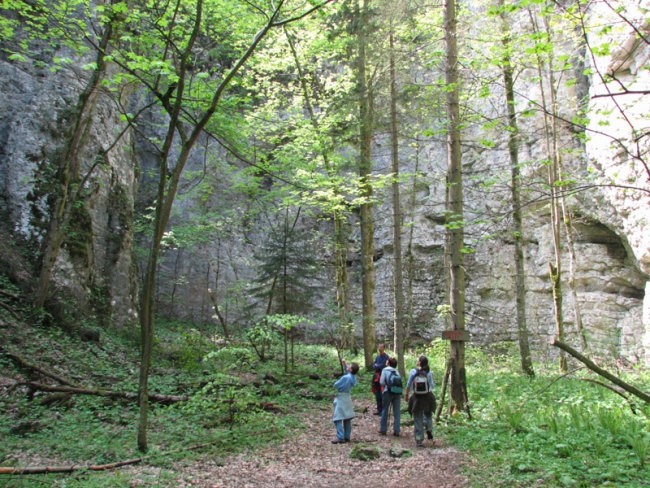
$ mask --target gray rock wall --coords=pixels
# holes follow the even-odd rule
[[[612,119],[611,98],[591,98],[608,118],[618,140],[602,136],[601,121],[594,117],[586,145],[577,141],[568,126],[562,126],[563,145],[574,150],[564,160],[568,173],[579,176],[586,188],[567,199],[576,230],[575,288],[587,338],[597,353],[650,363],[650,233],[646,231],[650,212],[649,170],[634,154],[629,125]],[[93,168],[83,206],[82,237],[66,243],[57,263],[55,285],[76,297],[88,315],[99,311],[112,325],[121,326],[137,321],[137,280],[134,257],[134,205],[139,164],[144,182],[151,156],[129,131],[116,141],[123,125],[106,97],[97,108],[84,154],[84,169]],[[0,214],[34,264],[42,230],[33,217],[50,212],[45,198],[30,199],[36,179],[62,142],[61,134],[67,111],[82,88],[84,73],[65,69],[56,74],[0,60]],[[515,340],[513,241],[509,238],[508,195],[504,184],[488,192],[480,185],[494,175],[493,168],[508,167],[506,143],[502,133],[493,135],[498,147],[488,150],[477,144],[480,132],[467,131],[465,151],[467,242],[476,251],[466,256],[468,328],[475,343]],[[244,324],[255,318],[242,312],[250,302],[246,286],[255,276],[256,261],[253,255],[265,232],[258,222],[242,222],[247,203],[227,194],[227,180],[215,184],[214,204],[229,222],[219,238],[199,243],[194,249],[170,250],[162,261],[159,288],[160,312],[174,317],[216,324],[207,288],[216,289],[231,322]],[[412,334],[427,338],[438,337],[447,326],[435,308],[446,303],[447,274],[444,263],[445,144],[441,140],[402,150],[408,170],[422,173],[412,189],[405,183],[402,194],[406,223],[403,239],[405,289],[412,298]],[[548,207],[541,195],[528,195],[524,226],[528,324],[535,356],[544,357],[557,353],[546,344],[554,331],[548,264],[552,254]],[[392,223],[389,205],[378,205],[376,220],[377,323],[380,337],[389,339],[393,318]],[[630,62],[616,64],[617,75],[631,88],[648,90],[648,45],[642,45],[631,53]],[[531,119],[523,129],[528,136],[521,148],[522,162],[540,159],[543,127],[539,119]],[[580,342],[575,324],[573,299],[568,282],[570,262],[564,253],[564,308],[568,339],[573,345]],[[647,95],[626,98],[625,109],[637,129],[647,127]],[[350,273],[355,301],[359,305],[358,235],[351,235]],[[321,313],[329,308],[335,294],[331,268],[326,269],[321,283],[332,285],[311,306]],[[191,198],[186,195],[177,207],[178,223],[193,212]],[[537,167],[528,166],[523,176],[536,184],[545,177]],[[375,147],[376,166],[387,168],[385,145]],[[595,76],[588,87],[591,96],[602,94],[603,87]],[[615,59],[607,56],[597,60],[604,72]],[[619,32],[612,41],[624,46],[629,32]],[[96,156],[111,147],[103,164],[94,166]],[[579,93],[563,92],[567,108]],[[639,140],[638,150],[645,155],[648,138]],[[331,249],[316,250],[325,261],[331,257]],[[150,198],[145,187],[139,195],[146,206]],[[523,85],[521,91],[532,95],[531,88]]]
[[[76,216],[67,232],[67,237],[56,263],[53,279],[53,291],[70,302],[72,319],[78,321],[97,314],[116,327],[134,323],[137,316],[137,283],[133,258],[133,203],[136,190],[136,163],[131,155],[129,132],[118,138],[123,125],[113,104],[107,97],[100,96],[82,153],[82,172],[87,176],[83,200],[79,202]],[[47,187],[56,177],[54,159],[64,143],[63,136],[70,123],[69,112],[76,103],[87,73],[73,68],[52,72],[29,63],[12,63],[0,60],[0,210],[14,240],[35,268],[44,230],[43,224],[51,211],[47,194],[39,194],[39,188]],[[104,160],[99,165],[97,158],[107,150]]]

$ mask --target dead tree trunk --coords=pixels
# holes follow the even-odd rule
[[[124,392],[91,388],[87,388],[76,386],[57,386],[47,385],[35,382],[27,382],[23,384],[35,390],[50,392],[59,392],[75,394],[100,396],[114,398],[119,398],[134,401],[138,401],[138,393],[130,392]],[[182,401],[186,401],[189,397],[178,395],[166,395],[149,393],[148,397],[149,401],[165,404],[170,404]]]
[[[650,395],[625,382],[616,376],[601,368],[588,358],[566,344],[554,338],[550,343],[552,345],[564,351],[584,364],[591,370],[601,376],[607,379],[629,393],[641,399],[647,403],[650,403]]]

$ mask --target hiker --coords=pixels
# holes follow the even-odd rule
[[[382,389],[382,403],[383,407],[381,415],[379,434],[383,435],[387,435],[389,410],[392,405],[393,421],[393,436],[400,436],[400,407],[402,392],[402,380],[396,368],[397,364],[397,359],[393,357],[388,359],[387,366],[383,369],[380,380],[380,384]]]
[[[374,372],[371,389],[375,396],[376,402],[376,410],[373,415],[381,415],[383,409],[382,406],[382,393],[380,383],[381,374],[386,365],[389,358],[388,354],[385,351],[385,344],[382,343],[378,345],[378,354],[375,359],[372,366]]]
[[[359,365],[353,362],[348,365],[344,359],[341,362],[346,372],[333,384],[338,391],[333,403],[334,407],[333,420],[336,427],[337,438],[331,442],[337,444],[350,442],[352,427],[352,420],[355,416],[353,405],[350,392],[357,382],[356,375],[359,370]]]
[[[408,411],[413,416],[414,422],[414,434],[417,447],[423,447],[424,435],[425,429],[428,440],[433,440],[432,428],[433,430],[432,416],[436,406],[436,401],[433,391],[435,386],[433,376],[430,370],[427,357],[423,355],[419,357],[417,367],[411,370],[406,387],[405,398],[408,403]],[[413,397],[409,396],[413,390]]]

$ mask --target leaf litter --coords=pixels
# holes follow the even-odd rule
[[[306,487],[313,488],[328,487],[365,488],[379,483],[384,488],[398,488],[416,486],[420,488],[457,488],[470,486],[468,481],[459,470],[466,461],[465,454],[436,438],[434,425],[434,440],[425,440],[423,448],[416,448],[412,425],[402,426],[400,437],[379,435],[379,417],[372,415],[367,407],[360,414],[357,408],[357,416],[353,421],[352,439],[348,444],[331,444],[336,435],[330,409],[311,410],[303,419],[305,427],[298,435],[285,439],[282,443],[257,447],[249,451],[218,460],[205,459],[189,464],[178,465],[173,467],[177,474],[177,488],[247,488]],[[376,459],[365,461],[351,458],[350,454],[353,449],[364,445],[377,447],[381,455]],[[406,455],[395,456],[396,451]],[[411,419],[407,416],[403,416],[403,420]]]

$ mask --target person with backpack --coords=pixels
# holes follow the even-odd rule
[[[374,360],[372,367],[374,372],[372,381],[371,390],[375,397],[377,408],[373,415],[380,415],[383,409],[382,402],[382,392],[380,384],[380,380],[382,371],[386,366],[389,357],[385,350],[385,345],[382,343],[378,345],[378,354]]]
[[[406,387],[405,398],[408,403],[408,409],[414,420],[414,434],[417,447],[423,447],[425,428],[428,440],[432,440],[433,436],[432,432],[433,428],[432,416],[436,408],[436,400],[433,392],[435,385],[433,377],[428,364],[428,358],[423,355],[419,357],[417,367],[411,370]],[[411,390],[414,394],[411,396]]]
[[[348,365],[343,358],[342,363],[345,373],[334,383],[337,393],[333,402],[334,408],[333,419],[336,429],[337,438],[331,442],[334,444],[338,444],[350,442],[352,427],[352,418],[355,418],[354,408],[351,396],[351,390],[357,383],[356,375],[359,370],[359,365],[353,362]]]
[[[400,436],[400,405],[403,385],[401,376],[396,369],[397,363],[397,359],[393,357],[388,359],[387,366],[383,369],[380,379],[380,385],[382,389],[382,404],[383,408],[381,414],[379,434],[383,435],[387,435],[389,410],[392,405],[393,417],[393,436]]]

